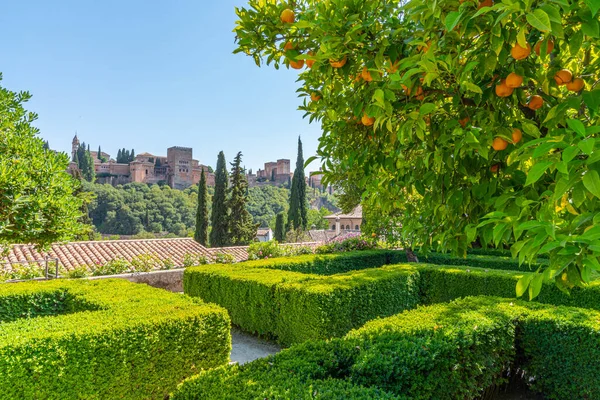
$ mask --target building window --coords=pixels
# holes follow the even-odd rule
[[[350,226],[348,225],[346,225],[346,230],[350,230]]]
[[[335,225],[332,225],[331,228],[332,231],[336,230],[335,229]]]
[[[360,229],[358,224],[357,226],[356,224],[355,229],[355,230],[359,230]]]
[[[145,172],[146,176],[148,174],[148,170],[146,168]]]

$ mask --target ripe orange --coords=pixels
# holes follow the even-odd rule
[[[576,78],[566,84],[566,88],[570,91],[577,92],[581,91],[584,88],[585,84],[583,79],[581,78]]]
[[[511,56],[516,60],[522,60],[526,58],[530,55],[531,51],[531,47],[528,43],[526,48],[522,47],[517,43],[516,43],[511,50]]]
[[[361,119],[362,124],[366,126],[371,126],[374,124],[375,120],[375,118],[374,117],[370,117],[366,114],[365,113]]]
[[[493,149],[497,151],[501,151],[506,149],[508,145],[508,142],[504,139],[500,137],[495,137],[492,144]]]
[[[505,80],[502,80],[500,84],[496,85],[495,90],[496,95],[500,97],[507,97],[511,96],[514,90],[513,88],[507,86]]]
[[[534,47],[534,49],[535,53],[539,56],[541,52],[541,46],[543,42],[544,41],[538,41]],[[554,42],[552,40],[548,40],[547,45],[547,49],[546,54],[550,54],[553,50],[554,46]]]
[[[481,1],[478,7],[478,9],[480,9],[484,7],[492,7],[494,3],[493,0],[484,0],[482,1]]]
[[[470,120],[470,118],[468,117],[464,117],[466,118],[463,118],[458,121],[462,128],[465,128],[468,123]]]
[[[512,138],[513,144],[515,144],[519,143],[522,139],[522,132],[520,129],[514,128],[512,132]]]
[[[362,79],[363,79],[367,82],[371,82],[373,79],[371,75],[371,74],[367,68],[368,67],[363,67],[361,74]]]
[[[535,95],[531,97],[527,106],[532,110],[536,110],[541,108],[544,102],[542,97],[538,95]]]
[[[307,59],[306,61],[306,65],[311,69],[314,64],[315,60],[313,59]],[[312,51],[307,52],[308,56],[314,56],[314,52]]]
[[[521,86],[523,82],[523,77],[513,72],[512,71],[507,77],[505,81],[506,86],[510,88],[517,88]]]
[[[290,41],[288,41],[284,46],[284,51],[288,51],[294,49],[294,46],[292,42]]]
[[[294,12],[290,9],[287,9],[283,10],[280,16],[281,22],[284,23],[294,23],[295,21],[295,16]]]
[[[290,61],[290,67],[292,67],[294,69],[302,69],[304,66],[304,60],[299,60],[295,61]]]
[[[329,60],[330,64],[333,68],[340,68],[344,66],[346,64],[347,60],[347,56],[345,56],[340,60],[335,60],[331,59]]]
[[[554,77],[555,80],[558,85],[563,85],[569,82],[571,82],[572,78],[572,74],[569,70],[565,69],[558,71]]]
[[[497,173],[499,170],[500,164],[495,164],[490,167],[490,171],[493,173]]]
[[[314,102],[320,101],[321,97],[318,93],[314,92],[312,93],[311,94],[311,100]]]

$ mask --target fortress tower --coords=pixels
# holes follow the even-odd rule
[[[71,160],[73,161],[77,161],[76,160],[77,151],[80,145],[80,142],[77,135],[77,131],[72,142],[72,156]]]

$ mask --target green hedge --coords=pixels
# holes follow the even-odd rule
[[[225,310],[217,306],[205,304],[188,297],[121,280],[68,281],[60,280],[0,285],[0,395],[1,399],[65,399],[86,398],[163,399],[180,381],[204,369],[223,365],[228,362],[231,343],[229,328],[230,322]]]
[[[450,301],[461,297],[485,295],[509,298],[516,298],[516,283],[523,274],[516,271],[502,271],[468,267],[449,267],[430,265],[420,265],[416,266],[409,264],[404,267],[412,269],[416,268],[419,272],[421,287],[420,291],[421,297],[420,304],[432,304]],[[535,301],[541,303],[595,309],[600,311],[600,281],[595,281],[584,288],[573,288],[569,295],[562,292],[553,284],[545,284],[541,292]]]
[[[424,263],[451,266],[465,266],[482,268],[486,269],[503,270],[512,270],[524,272],[536,271],[539,266],[538,264],[527,264],[519,265],[518,260],[505,257],[478,255],[469,255],[465,258],[452,256],[448,254],[436,253],[431,253],[427,255],[418,255],[419,258],[419,262]],[[398,259],[398,263],[406,261]]]
[[[216,265],[188,268],[184,273],[184,290],[186,294],[199,297],[206,301],[221,305],[229,311],[233,323],[248,332],[274,337],[284,346],[306,340],[340,336],[373,318],[392,315],[403,310],[415,307],[419,299],[417,276],[415,271],[409,267],[398,267],[390,266],[327,276],[253,267],[248,268],[241,264],[227,266]]]
[[[199,399],[312,398],[306,388],[326,381],[330,387],[336,387],[331,381],[339,381],[340,388],[351,384],[357,392],[331,398],[365,399],[363,389],[379,390],[372,398],[424,399],[476,399],[488,388],[503,381],[502,373],[509,367],[522,369],[532,378],[532,387],[541,391],[547,399],[600,399],[600,380],[596,377],[600,364],[600,315],[597,311],[537,304],[490,297],[472,297],[453,302],[422,307],[388,318],[374,321],[340,339],[302,343],[271,357],[238,367],[227,367],[202,373],[184,382],[173,396],[173,400]]]
[[[359,251],[346,253],[313,255],[306,255],[291,257],[280,257],[272,259],[266,259],[244,262],[242,265],[249,268],[262,268],[323,275],[330,275],[364,269],[379,267],[388,264],[394,264],[402,261],[406,262],[406,257],[404,251],[386,250],[374,250],[370,251]]]

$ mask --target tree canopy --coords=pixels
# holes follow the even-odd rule
[[[38,136],[39,130],[30,124],[37,119],[37,114],[24,110],[23,103],[32,98],[28,92],[15,93],[0,86],[0,251],[6,246],[13,243],[32,243],[42,248],[54,242],[70,240],[85,231],[85,227],[79,222],[83,200],[74,194],[81,184],[66,172],[70,158],[64,153],[55,153],[45,146],[45,142]]]
[[[208,242],[208,229],[209,225],[208,202],[208,191],[205,171],[202,169],[200,181],[198,187],[198,193],[196,215],[196,221],[194,239],[203,246],[207,246]]]
[[[212,199],[212,203],[211,224],[212,228],[210,234],[210,243],[211,247],[222,247],[230,244],[229,229],[229,219],[228,196],[229,177],[227,171],[224,153],[221,151],[218,156],[217,165],[215,175],[215,184],[214,195]]]
[[[237,9],[239,20],[235,29],[239,52],[252,56],[258,65],[264,63],[301,70],[298,89],[304,99],[301,108],[312,121],[320,121],[323,131],[318,150],[325,171],[323,182],[339,184],[349,198],[393,219],[415,246],[439,248],[463,255],[473,242],[483,245],[509,246],[521,262],[532,262],[541,254],[550,255],[550,266],[522,278],[516,292],[537,296],[544,280],[553,280],[563,290],[589,282],[593,271],[600,269],[600,170],[599,113],[600,25],[598,18],[599,3],[593,0],[527,1],[418,0],[406,1],[379,0],[297,1],[288,4],[272,1],[250,0],[248,7]]]

